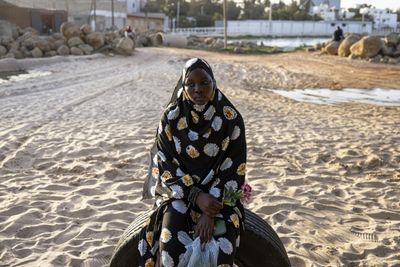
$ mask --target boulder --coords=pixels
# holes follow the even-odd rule
[[[12,50],[16,51],[20,49],[20,43],[16,41],[14,41],[10,43],[6,46],[8,49],[8,50]]]
[[[34,47],[36,47],[43,51],[43,52],[47,52],[51,50],[49,42],[45,39],[36,39],[38,40],[34,41]]]
[[[81,44],[83,45],[79,45],[78,48],[83,51],[84,54],[86,55],[90,55],[93,51],[94,50],[92,46],[91,48],[91,46],[86,44]]]
[[[398,62],[398,60],[394,58],[393,59],[392,57],[388,59],[388,64],[397,64]]]
[[[57,55],[57,52],[53,50],[45,52],[44,56],[47,57],[52,57]]]
[[[214,38],[210,37],[208,39],[207,37],[204,41],[204,42],[206,45],[210,45],[216,40]]]
[[[326,52],[330,55],[338,55],[338,51],[340,44],[341,43],[336,41],[332,41],[328,44],[327,44],[325,48],[324,48]]]
[[[69,39],[68,39],[67,43],[70,48],[79,46],[80,45],[84,44],[84,43],[80,37],[73,37]]]
[[[104,40],[105,44],[112,44],[115,39],[119,37],[119,36],[117,32],[106,32],[104,35]]]
[[[0,39],[7,38],[5,39],[10,39],[14,40],[18,38],[19,34],[19,32],[18,28],[15,24],[11,23],[8,21],[4,20],[0,20]]]
[[[244,53],[244,50],[240,47],[235,47],[233,50],[234,53],[240,54]]]
[[[338,55],[342,57],[347,57],[349,56],[351,52],[350,50],[351,46],[360,40],[361,38],[360,36],[355,34],[350,34],[352,35],[348,35],[341,43],[338,49]]]
[[[4,46],[0,45],[0,57],[2,57],[6,55],[7,54],[7,50]]]
[[[318,51],[322,49],[323,48],[321,43],[318,43],[314,45],[314,49]]]
[[[381,51],[383,44],[382,40],[378,37],[374,36],[366,36],[351,46],[350,50],[353,55],[359,56],[362,58],[371,58],[375,56]]]
[[[103,46],[105,42],[103,33],[98,32],[94,32],[89,34],[85,37],[85,39],[87,44],[91,46],[95,49],[98,49]]]
[[[32,56],[35,58],[39,58],[43,56],[43,54],[42,50],[41,50],[37,47],[35,47],[31,52]]]
[[[86,24],[85,24],[81,26],[80,29],[82,34],[87,35],[91,33],[92,33],[92,29],[90,25]]]
[[[356,60],[357,58],[358,57],[353,54],[350,54],[348,57],[349,60]]]
[[[62,39],[58,39],[60,40],[56,40],[54,43],[55,50],[56,50],[60,47],[64,45],[66,45],[66,41]]]
[[[382,45],[381,53],[385,56],[393,56],[396,51],[394,50],[396,49],[390,46],[387,46],[384,42]]]
[[[69,39],[73,37],[80,37],[81,31],[80,32],[80,27],[76,24],[72,22],[65,22],[61,25],[60,30],[61,34],[62,33],[65,38]]]
[[[390,47],[396,47],[400,42],[400,35],[397,33],[391,33],[387,35],[386,34],[385,40],[385,44]]]
[[[65,56],[70,54],[70,50],[68,46],[64,45],[60,46],[57,50],[57,53],[60,55]]]
[[[13,50],[14,58],[18,59],[22,59],[25,58],[25,55],[23,54],[24,53],[18,50],[15,50],[14,52]]]
[[[70,50],[71,54],[73,55],[80,56],[84,54],[82,50],[77,47],[72,47]]]
[[[219,39],[215,40],[211,46],[216,49],[222,49],[224,46],[224,41],[222,39]]]
[[[66,40],[66,38],[61,34],[63,33],[54,33],[50,36],[54,39],[57,40]]]
[[[121,54],[130,55],[131,55],[135,47],[132,39],[128,37],[123,37],[116,40],[115,51]]]

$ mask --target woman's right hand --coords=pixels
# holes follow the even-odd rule
[[[200,192],[197,197],[196,200],[196,205],[200,208],[203,213],[212,218],[214,218],[220,211],[223,207],[223,204],[219,202],[219,201],[209,194],[208,193]]]

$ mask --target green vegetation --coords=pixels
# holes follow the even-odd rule
[[[222,5],[222,1],[212,0],[191,0],[187,1],[179,0],[148,0],[143,10],[145,12],[161,12],[172,18],[176,18],[178,1],[180,5],[179,27],[210,27],[214,26],[216,20],[222,20],[223,9]],[[232,0],[227,0],[227,20],[269,19],[268,9],[270,6],[270,0],[243,0],[240,5],[236,2]],[[315,16],[313,17],[308,14],[309,7],[307,4],[303,4],[304,0],[300,1],[300,6],[296,1],[292,0],[291,4],[286,4],[282,1],[272,5],[272,18],[275,20],[320,20],[320,18]]]

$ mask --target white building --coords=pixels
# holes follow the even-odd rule
[[[340,10],[335,7],[330,7],[329,5],[325,4],[320,4],[322,5],[312,7],[312,11],[309,13],[312,15],[317,15],[323,19],[325,21],[331,21],[338,20],[339,18],[339,12]]]
[[[362,8],[360,11],[362,14],[371,16],[374,20],[374,26],[376,29],[391,28],[397,28],[397,21],[398,17],[396,13],[389,12],[391,11],[387,9],[367,8]]]
[[[312,12],[313,8],[316,7],[323,5],[327,5],[329,8],[333,8],[339,10],[341,7],[341,0],[308,0],[311,1],[310,6],[310,12]]]
[[[145,6],[147,1],[145,0],[127,0],[127,9],[128,13],[132,14],[133,13],[138,13],[142,12],[143,7]]]

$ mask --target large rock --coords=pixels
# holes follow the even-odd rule
[[[385,38],[385,42],[387,46],[392,47],[396,47],[400,42],[400,35],[396,33],[392,33],[388,34]]]
[[[14,40],[18,38],[19,34],[19,31],[17,26],[5,20],[0,20],[0,39],[7,38],[5,39],[10,39]]]
[[[332,41],[326,45],[324,49],[325,49],[326,52],[330,55],[338,55],[338,51],[340,44],[341,43],[336,41]]]
[[[352,35],[348,35],[341,43],[338,49],[338,55],[342,57],[348,57],[351,53],[350,49],[352,45],[359,41],[361,38],[360,36],[355,34],[350,34]]]
[[[103,33],[98,32],[94,32],[89,34],[85,37],[85,39],[87,44],[91,46],[95,49],[97,49],[103,46],[105,42]]]
[[[62,39],[58,39],[60,40],[56,40],[53,45],[54,45],[56,51],[59,47],[60,47],[64,45],[66,45],[66,41]]]
[[[68,45],[70,48],[79,46],[80,45],[84,44],[84,43],[80,37],[73,37],[71,38],[67,41]]]
[[[7,50],[4,46],[0,45],[0,57],[5,56],[7,54]]]
[[[83,45],[79,45],[78,48],[83,51],[84,54],[86,55],[90,55],[93,51],[94,50],[92,46],[91,48],[91,46],[86,44],[81,44]]]
[[[85,24],[80,27],[81,33],[84,33],[82,34],[87,35],[93,32],[91,26],[87,24]]]
[[[131,55],[135,47],[134,48],[134,43],[132,39],[128,37],[123,37],[116,40],[115,51],[119,53],[127,55]]]
[[[352,45],[350,49],[351,53],[362,58],[371,58],[375,56],[379,53],[382,48],[383,44],[382,40],[378,37],[374,36],[365,36],[359,41]]]
[[[34,58],[38,58],[43,56],[43,53],[39,48],[35,47],[31,52],[31,53]]]
[[[50,51],[51,49],[49,42],[45,39],[39,39],[34,42],[34,46],[40,49],[41,51],[46,52]]]
[[[44,56],[47,57],[52,57],[57,55],[57,52],[53,50],[47,52],[45,52]]]
[[[382,45],[381,53],[385,56],[392,56],[394,55],[396,51],[395,48],[391,47],[393,46],[387,46],[385,43],[383,44]]]
[[[72,47],[70,50],[71,54],[73,55],[80,56],[84,54],[82,50],[77,47]]]
[[[56,32],[58,33],[53,33],[51,36],[52,38],[56,40],[62,40],[60,39],[65,40],[67,39],[61,34],[63,33],[60,33]]]
[[[76,24],[72,22],[65,22],[61,25],[60,30],[61,34],[62,33],[65,38],[69,39],[73,37],[80,37],[81,31],[80,32],[80,27]]]
[[[60,46],[57,50],[57,53],[60,55],[64,56],[69,55],[70,51],[69,47],[65,45]]]
[[[104,40],[105,44],[112,44],[116,38],[117,39],[119,36],[120,35],[116,32],[106,32],[104,35]]]

